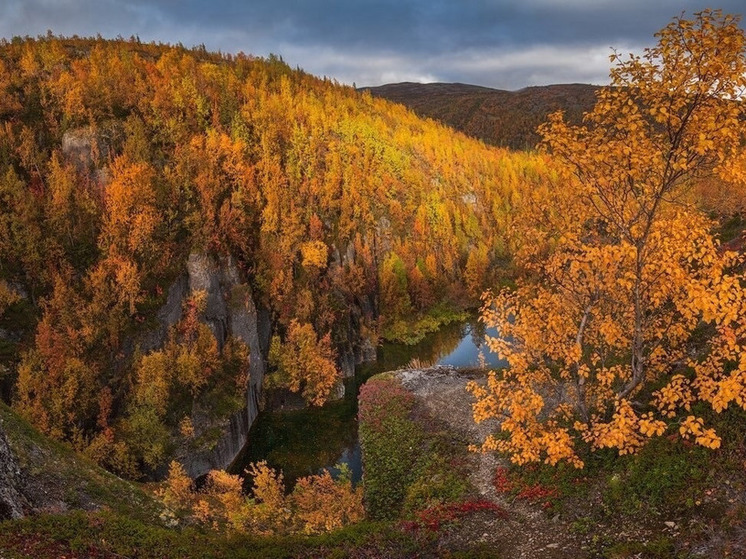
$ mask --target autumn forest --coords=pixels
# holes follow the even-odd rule
[[[545,184],[550,174],[544,157],[495,151],[410,114],[404,109],[288,68],[281,60],[220,56],[196,50],[119,42],[50,38],[5,44],[2,51],[2,199],[3,309],[15,298],[8,285],[21,284],[39,318],[28,350],[8,354],[10,364],[19,359],[17,378],[5,377],[6,393],[12,392],[18,407],[47,433],[71,441],[117,471],[136,472],[138,459],[156,466],[162,455],[130,443],[178,427],[178,413],[209,392],[246,383],[238,340],[219,351],[211,333],[198,325],[199,301],[194,300],[159,358],[123,351],[128,338],[143,330],[192,250],[233,258],[275,320],[278,344],[315,345],[318,364],[287,372],[285,382],[302,387],[310,402],[322,404],[337,380],[333,343],[351,336],[407,335],[413,316],[438,324],[438,316],[477,304],[480,293],[499,274],[495,263],[508,260],[510,206],[530,184]],[[65,146],[83,143],[83,157]]]
[[[41,36],[0,42],[0,397],[32,428],[125,480],[161,484],[146,490],[188,526],[259,536],[325,533],[392,509],[410,521],[462,498],[440,482],[471,459],[450,460],[442,472],[435,457],[421,467],[438,490],[413,477],[392,497],[396,459],[378,471],[372,457],[385,460],[414,440],[427,449],[443,448],[435,417],[421,433],[409,424],[423,414],[399,385],[367,386],[360,397],[364,468],[371,477],[355,488],[345,468],[334,480],[328,471],[285,487],[282,475],[262,462],[250,466],[253,491],[247,498],[240,477],[190,464],[187,456],[215,454],[229,422],[271,411],[272,394],[298,394],[306,406],[319,407],[342,398],[346,378],[383,343],[415,344],[444,325],[475,316],[500,334],[485,343],[510,366],[468,378],[469,418],[498,426],[485,436],[459,443],[473,455],[498,453],[513,483],[538,483],[530,476],[603,477],[607,463],[650,453],[662,445],[746,464],[741,440],[746,430],[746,306],[743,229],[746,206],[746,37],[738,17],[709,11],[675,19],[656,35],[657,45],[637,54],[612,54],[610,86],[597,89],[594,105],[580,121],[553,112],[538,129],[539,143],[519,152],[492,146],[370,93],[292,68],[278,56],[258,57],[122,39]],[[470,505],[486,514],[504,514],[494,504]],[[558,508],[553,490],[540,506]],[[189,478],[208,473],[199,490]]]

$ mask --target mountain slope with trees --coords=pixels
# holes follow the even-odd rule
[[[413,339],[455,317],[497,279],[510,253],[511,208],[525,191],[553,179],[546,157],[500,151],[416,116],[407,109],[289,67],[277,57],[233,56],[132,41],[48,37],[3,41],[0,50],[0,315],[3,326],[3,392],[42,431],[70,443],[109,468],[128,476],[164,468],[175,449],[215,445],[214,428],[245,405],[247,382],[261,388],[263,371],[253,360],[270,361],[269,385],[300,391],[311,404],[322,404],[341,383],[340,360],[375,346],[380,337]],[[238,308],[269,316],[271,343],[251,346],[245,323],[235,318]],[[188,270],[189,291],[180,289]]]
[[[405,105],[421,116],[435,119],[455,129],[482,140],[489,144],[519,150],[531,150],[536,148],[540,138],[537,132],[538,126],[544,122],[549,114],[562,109],[570,122],[579,123],[583,114],[593,106],[598,86],[583,84],[568,84],[527,87],[514,92],[458,83],[436,83],[422,84],[405,82],[366,88],[375,96]]]

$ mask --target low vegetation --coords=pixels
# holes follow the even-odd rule
[[[431,511],[435,519],[440,512],[445,517],[460,510],[456,505],[473,497],[475,493],[469,482],[463,442],[451,431],[445,429],[437,418],[431,416],[417,401],[413,394],[406,390],[396,378],[385,374],[373,377],[361,388],[359,399],[359,431],[364,460],[364,489],[366,511],[372,519],[393,519],[408,518],[428,525],[422,516],[423,511]]]
[[[209,473],[203,488],[197,491],[179,463],[172,462],[164,488],[160,492],[164,502],[180,515],[185,515],[191,521],[218,529],[259,535],[314,534],[329,532],[360,521],[364,518],[362,488],[353,488],[349,471],[342,465],[338,479],[333,479],[327,469],[321,474],[298,479],[291,493],[287,494],[282,473],[269,468],[265,462],[251,464],[247,473],[254,480],[250,498],[243,493],[243,478],[216,469]]]
[[[141,485],[121,479],[101,468],[88,458],[77,453],[68,445],[49,438],[40,433],[6,405],[0,402],[0,426],[21,472],[22,492],[31,513],[59,513],[74,509],[82,509],[92,511],[105,509],[149,523],[158,521],[164,508],[159,499]]]
[[[39,559],[57,559],[63,556],[76,559],[131,557],[155,559],[189,557],[250,559],[299,558],[319,559],[332,557],[363,558],[375,557],[404,559],[420,553],[435,553],[434,546],[428,540],[405,532],[390,524],[366,522],[320,536],[285,536],[272,538],[242,535],[227,536],[219,531],[194,528],[176,529],[150,524],[110,512],[91,514],[75,512],[65,515],[49,515],[7,523],[0,523],[0,547],[19,557]]]

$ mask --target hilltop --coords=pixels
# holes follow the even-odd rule
[[[578,123],[585,112],[593,108],[597,86],[582,84],[568,84],[528,87],[515,91],[509,91],[458,83],[433,83],[425,84],[405,82],[366,88],[375,96],[405,105],[423,117],[432,118],[489,144],[520,150],[534,149],[539,139],[535,129],[554,111],[563,110],[569,122]]]

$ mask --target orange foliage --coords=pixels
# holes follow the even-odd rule
[[[275,56],[265,59],[130,41],[49,37],[0,42],[0,263],[3,279],[22,285],[41,316],[32,348],[18,370],[17,404],[35,424],[67,440],[96,442],[95,454],[127,462],[118,444],[133,445],[131,455],[162,462],[184,413],[175,413],[179,398],[199,407],[218,389],[221,373],[243,353],[228,343],[219,357],[210,334],[200,327],[161,356],[143,356],[132,350],[163,302],[162,293],[182,272],[185,259],[193,250],[232,258],[260,304],[271,312],[278,332],[304,329],[305,348],[289,352],[311,360],[284,379],[316,404],[325,400],[338,381],[331,341],[349,339],[351,323],[375,340],[386,325],[445,301],[455,306],[471,304],[480,286],[479,273],[509,251],[510,199],[519,186],[529,192],[551,174],[545,155],[517,154],[490,148],[388,102],[290,68]],[[99,424],[98,394],[108,387],[113,397],[107,426]],[[471,299],[461,287],[468,266]],[[145,378],[155,378],[152,393],[141,387]],[[478,262],[468,256],[478,246]]]
[[[172,461],[169,466],[169,473],[164,487],[159,491],[159,495],[166,506],[176,510],[189,509],[192,505],[194,489],[194,483],[187,475],[182,465],[176,461]]]
[[[624,454],[637,451],[650,437],[663,435],[672,419],[698,401],[708,402],[717,413],[733,403],[746,408],[746,294],[738,255],[722,250],[710,232],[714,225],[683,198],[692,180],[727,166],[734,181],[746,180],[729,162],[739,157],[745,137],[740,104],[732,102],[746,86],[746,37],[734,17],[705,10],[692,21],[677,19],[658,34],[659,45],[626,60],[613,55],[612,87],[600,90],[597,104],[582,126],[569,126],[556,114],[542,129],[545,144],[556,158],[560,174],[551,204],[532,194],[520,212],[522,243],[516,254],[526,274],[516,290],[486,297],[482,320],[499,330],[502,337],[487,343],[511,364],[509,369],[491,374],[485,387],[472,382],[475,420],[498,417],[505,437],[488,437],[482,449],[508,452],[515,463],[566,461],[581,468],[576,444],[582,439],[594,449],[608,447]],[[697,417],[689,415],[680,422],[680,433],[709,448],[718,448],[721,439]],[[699,358],[691,352],[691,334],[703,322],[714,330]],[[648,397],[653,382],[664,386]]]
[[[364,515],[361,498],[362,494],[360,489],[353,491],[350,480],[343,477],[337,481],[333,480],[329,472],[325,470],[322,474],[299,479],[291,496],[298,524],[304,533],[309,534],[328,532],[359,521],[363,519]]]
[[[304,398],[312,405],[320,406],[328,399],[332,391],[341,381],[340,373],[335,363],[335,355],[331,345],[330,335],[318,338],[311,324],[302,324],[294,320],[289,325],[285,342],[281,342],[277,336],[272,339],[269,360],[277,369],[268,382],[286,387],[295,392],[301,392]]]
[[[332,531],[364,519],[361,487],[353,490],[347,469],[342,466],[340,478],[335,481],[327,470],[322,474],[299,479],[293,491],[286,496],[282,473],[269,468],[264,461],[251,465],[247,471],[253,478],[253,497],[249,498],[242,493],[242,478],[215,469],[209,473],[204,489],[197,492],[181,466],[175,462],[171,463],[168,478],[160,495],[166,505],[176,510],[189,512],[198,522],[214,527],[262,535],[270,535],[296,533],[315,534]]]

